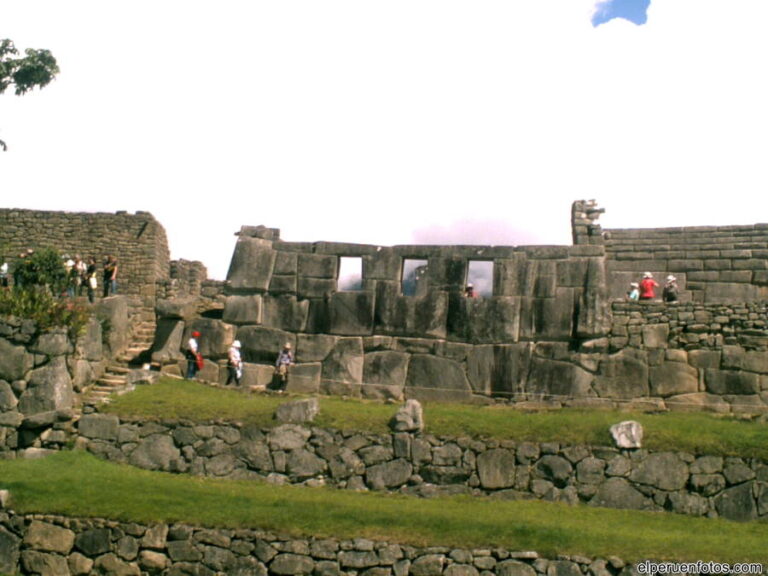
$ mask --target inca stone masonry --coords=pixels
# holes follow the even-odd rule
[[[326,242],[283,242],[275,228],[243,226],[225,283],[206,282],[200,263],[170,262],[164,228],[149,214],[77,214],[0,209],[0,243],[14,254],[27,247],[48,245],[71,252],[117,255],[121,262],[121,291],[128,296],[133,318],[150,317],[158,325],[151,356],[167,372],[184,373],[181,349],[192,328],[202,332],[202,352],[208,361],[202,378],[223,383],[226,349],[235,337],[243,342],[244,386],[268,386],[275,356],[283,342],[293,343],[297,362],[288,384],[292,390],[371,397],[472,400],[497,396],[516,401],[546,400],[606,404],[637,402],[659,407],[761,412],[768,401],[768,318],[765,305],[768,282],[768,225],[624,230],[603,230],[597,222],[603,210],[590,201],[572,204],[572,246],[380,246]],[[646,270],[661,281],[669,272],[677,276],[682,293],[678,304],[624,302],[627,285]],[[465,298],[465,286],[479,267],[490,277],[488,291],[477,298]],[[339,275],[350,262],[359,275],[350,283]]]

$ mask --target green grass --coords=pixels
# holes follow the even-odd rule
[[[612,445],[609,429],[612,424],[629,419],[638,420],[645,428],[644,447],[654,450],[674,450],[700,454],[768,458],[768,424],[703,413],[674,413],[650,414],[613,411],[564,409],[531,413],[500,405],[484,406],[459,404],[424,403],[426,432],[438,435],[457,437],[481,437],[522,441],[557,442],[568,445]],[[255,423],[265,427],[275,426],[273,415],[278,404],[288,401],[285,397],[218,389],[198,383],[182,380],[164,379],[156,385],[137,388],[135,392],[117,398],[103,410],[128,418],[173,419],[199,421],[221,420]],[[324,427],[382,433],[388,431],[388,422],[399,407],[378,402],[322,397],[320,414],[314,424]]]
[[[424,500],[382,493],[355,493],[338,490],[289,486],[274,486],[253,481],[231,481],[152,472],[106,462],[81,452],[61,452],[45,459],[0,461],[0,487],[11,490],[13,508],[18,512],[106,518],[139,523],[180,522],[211,527],[263,529],[296,537],[308,536],[346,538],[362,537],[419,546],[430,545],[459,546],[465,548],[496,546],[521,550],[535,550],[544,555],[571,554],[598,556],[616,555],[629,562],[643,559],[710,560],[723,562],[768,561],[768,523],[741,523],[660,513],[601,509],[535,501],[502,501],[485,498],[457,497]]]

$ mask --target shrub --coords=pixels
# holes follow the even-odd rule
[[[83,331],[89,319],[90,313],[85,307],[67,299],[56,299],[48,291],[26,290],[0,291],[0,315],[8,315],[31,320],[35,323],[39,330],[44,331],[56,327],[66,327],[73,340]]]

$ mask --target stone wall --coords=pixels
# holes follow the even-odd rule
[[[751,302],[768,299],[768,223],[745,226],[703,227],[690,227],[659,229],[611,229],[605,231],[606,267],[610,281],[609,294],[613,297],[623,297],[631,281],[639,281],[643,272],[650,271],[661,285],[668,274],[676,275],[681,291],[681,299],[709,303]]]
[[[196,527],[180,523],[147,525],[83,518],[71,518],[49,515],[23,515],[0,509],[0,572],[12,574],[119,574],[128,576],[146,574],[213,576],[223,574],[230,576],[287,576],[296,574],[334,576],[361,574],[369,576],[511,576],[572,576],[586,574],[597,576],[631,575],[632,567],[616,556],[608,559],[579,556],[560,556],[549,560],[532,551],[511,550],[495,547],[468,549],[439,546],[424,548],[359,538],[349,540],[326,538],[291,538],[254,529],[216,529]]]
[[[113,254],[118,260],[118,290],[122,294],[135,298],[136,303],[133,307],[147,319],[154,319],[154,309],[156,298],[156,282],[169,279],[169,250],[165,230],[149,212],[125,213],[84,213],[41,211],[17,209],[0,209],[0,258],[6,258],[12,269],[19,253],[31,248],[49,247],[72,256],[78,254],[85,258],[93,255],[100,267],[106,254]],[[101,275],[97,295],[101,294]]]
[[[71,441],[74,428],[73,420],[78,402],[77,394],[81,392],[103,373],[109,354],[121,352],[128,329],[128,313],[125,298],[115,297],[98,304],[83,333],[74,342],[65,328],[40,332],[33,322],[12,317],[0,317],[0,458],[12,458],[20,453],[30,456],[51,449],[60,449]],[[102,331],[102,323],[110,329]]]
[[[503,498],[535,498],[605,507],[671,511],[684,514],[746,520],[768,517],[768,466],[764,461],[667,452],[654,454],[645,450],[620,450],[608,447],[564,446],[557,443],[539,443],[439,437],[421,433],[363,434],[285,424],[269,429],[233,424],[199,424],[168,422],[121,422],[115,415],[85,414],[79,422],[80,445],[100,457],[146,469],[231,478],[264,478],[275,483],[303,483],[353,489],[391,490],[418,496],[465,494]]]

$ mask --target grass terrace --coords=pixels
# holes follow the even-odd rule
[[[452,437],[480,437],[521,441],[557,442],[567,445],[612,445],[609,429],[612,424],[629,419],[637,420],[643,425],[645,432],[643,446],[651,450],[673,450],[699,454],[761,458],[768,461],[768,427],[764,422],[704,413],[639,413],[616,411],[565,409],[530,412],[503,405],[480,406],[463,404],[424,403],[426,433]],[[129,419],[179,420],[206,422],[214,420],[254,423],[267,428],[277,424],[273,417],[276,406],[287,401],[286,397],[221,389],[190,381],[165,378],[153,386],[139,387],[133,392],[117,398],[101,410]],[[399,406],[380,402],[324,397],[320,401],[320,413],[314,424],[320,427],[379,433],[389,432],[388,423]]]
[[[629,562],[645,559],[732,562],[768,562],[768,523],[741,523],[660,513],[611,510],[536,501],[504,501],[482,498],[459,497],[420,499],[384,493],[356,493],[332,489],[269,485],[255,481],[232,481],[144,471],[124,465],[108,463],[82,452],[62,452],[41,460],[0,460],[0,487],[11,490],[14,509],[19,512],[59,514],[77,517],[100,517],[138,523],[179,522],[210,527],[257,528],[295,537],[309,536],[348,539],[360,537],[420,546],[501,547],[517,550],[537,550],[541,555],[574,554],[605,557],[613,554]]]

